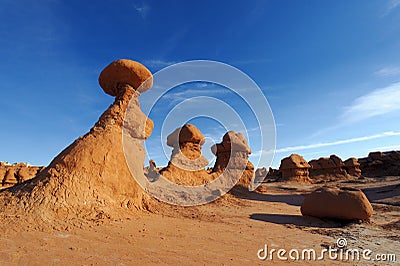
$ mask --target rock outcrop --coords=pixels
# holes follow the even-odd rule
[[[350,158],[345,161],[344,162],[344,167],[347,173],[352,176],[357,177],[361,177],[361,173],[360,164],[356,158]]]
[[[17,170],[14,168],[9,168],[6,173],[3,179],[2,184],[5,187],[9,187],[14,185],[18,183],[17,174]]]
[[[148,197],[132,176],[131,171],[136,174],[143,174],[143,168],[145,153],[141,143],[150,135],[152,128],[152,122],[140,111],[138,99],[140,93],[150,89],[152,85],[152,73],[139,63],[126,60],[117,60],[106,67],[100,75],[99,82],[106,93],[116,97],[114,103],[105,111],[89,133],[80,137],[53,159],[49,166],[33,179],[0,192],[0,210],[2,214],[22,215],[36,224],[41,221],[52,223],[53,227],[55,222],[92,221],[111,216],[125,215],[133,210],[146,208],[149,201]],[[128,133],[123,146],[137,159],[127,167],[123,148],[122,128],[126,125]],[[127,112],[128,105],[130,106],[129,114],[124,124],[124,118]]]
[[[368,157],[359,159],[360,167],[363,176],[370,177],[394,176],[400,176],[400,151],[391,151],[389,152],[373,152],[369,153]]]
[[[280,170],[278,169],[274,169],[270,167],[269,168],[268,170],[264,167],[260,168],[258,168],[255,172],[255,179],[258,180],[268,180],[269,182],[281,179],[282,178],[282,174]]]
[[[282,174],[282,177],[278,180],[280,181],[299,182],[310,183],[311,181],[309,176],[309,172],[310,166],[306,160],[301,156],[297,154],[293,154],[281,160],[280,168],[279,169]]]
[[[205,138],[198,128],[191,124],[186,124],[179,128],[178,128],[167,137],[167,145],[173,148],[171,158],[167,166],[160,171],[161,175],[171,181],[179,185],[196,186],[209,183],[213,178],[205,169],[209,162],[201,153],[201,148],[205,141]]]
[[[44,169],[44,167],[34,166],[29,165],[24,163],[8,164],[0,162],[0,188],[4,188],[19,184],[30,179],[34,178],[40,171]]]
[[[247,189],[251,186],[251,182],[254,176],[254,167],[248,159],[251,151],[243,134],[232,131],[228,131],[223,137],[222,142],[218,144],[214,144],[211,148],[212,152],[217,158],[211,173],[217,173],[217,175],[223,172],[228,175],[235,179],[239,178],[237,186]]]
[[[258,180],[264,180],[267,176],[268,172],[266,168],[264,167],[260,168],[258,168],[255,172],[255,178]]]
[[[257,178],[262,178],[262,179],[266,178],[268,173],[267,168],[263,167],[262,168],[258,168],[254,174]]]
[[[311,160],[309,163],[311,167],[310,172],[310,177],[314,179],[319,178],[321,178],[327,181],[329,180],[342,179],[348,178],[347,172],[344,168],[345,166],[343,162],[339,157],[335,155],[332,155],[328,158],[320,158],[317,160]]]
[[[278,169],[274,169],[270,167],[267,175],[267,178],[273,180],[277,180],[281,178],[282,178],[282,174],[280,170]]]
[[[327,218],[347,220],[356,220],[354,219],[364,220],[369,219],[373,213],[373,208],[363,192],[357,189],[330,187],[322,187],[313,192],[305,198],[301,206],[301,211],[302,215],[323,218]]]
[[[154,160],[150,160],[149,162],[149,166],[144,168],[144,173],[147,178],[151,181],[153,182],[157,180],[158,180],[159,176],[160,176],[159,169],[158,170],[156,164]]]

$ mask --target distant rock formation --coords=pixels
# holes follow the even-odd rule
[[[360,178],[362,177],[360,168],[360,164],[356,158],[350,158],[343,162],[337,155],[332,155],[328,158],[321,158],[312,160],[307,163],[302,156],[293,153],[292,155],[281,160],[281,164],[279,170],[271,168],[269,168],[267,175],[265,167],[257,169],[256,174],[256,180],[264,178],[264,179],[270,181],[284,181],[297,182],[316,183],[334,181],[339,179]]]
[[[344,167],[347,173],[352,176],[356,177],[360,177],[362,176],[361,173],[360,164],[356,158],[350,158],[345,161],[344,162]]]
[[[251,182],[254,176],[254,167],[252,163],[248,160],[251,150],[243,134],[232,131],[228,131],[223,137],[222,142],[218,144],[214,144],[211,148],[211,151],[215,154],[217,158],[211,173],[221,174],[220,173],[224,172],[224,175],[230,175],[234,179],[239,178],[239,182],[235,186],[247,189],[251,186]]]
[[[343,162],[341,158],[336,155],[332,155],[329,157],[324,157],[312,160],[307,163],[302,156],[295,154],[281,160],[281,164],[279,170],[270,168],[267,174],[266,167],[257,169],[255,175],[257,180],[279,181],[304,182],[318,183],[346,179],[370,177],[393,176],[400,176],[400,151],[391,151],[389,152],[372,152],[365,158],[350,158]]]
[[[41,220],[54,225],[53,221],[71,223],[75,221],[92,221],[106,217],[124,215],[132,210],[143,209],[147,207],[150,199],[144,192],[132,176],[131,171],[143,175],[143,166],[145,154],[142,143],[151,133],[153,123],[140,110],[138,100],[140,93],[150,89],[152,85],[152,73],[138,62],[122,59],[112,63],[105,68],[100,75],[99,82],[105,93],[116,96],[114,103],[105,111],[89,133],[80,137],[53,159],[49,166],[39,173],[36,178],[0,192],[0,211],[4,214],[20,215],[36,224]],[[125,157],[122,140],[123,126],[128,128],[126,152],[133,154],[135,160],[129,163],[129,169]],[[124,124],[124,118],[129,105],[130,111]]]
[[[311,160],[309,163],[311,167],[310,172],[310,177],[314,179],[317,178],[321,178],[325,180],[339,179],[343,179],[348,178],[347,172],[346,172],[344,163],[343,162],[339,157],[335,155],[332,155],[328,158],[324,157],[320,158],[317,160]]]
[[[258,168],[255,172],[255,177],[258,179],[265,179],[267,176],[268,172],[266,168],[267,167],[261,167],[263,168]]]
[[[255,180],[261,180],[259,181],[265,180],[274,181],[282,178],[282,174],[280,170],[278,169],[274,169],[270,167],[269,168],[268,170],[264,167],[260,168],[258,168],[255,172]]]
[[[201,153],[201,148],[205,141],[205,138],[198,128],[191,124],[186,124],[179,128],[178,128],[167,137],[167,145],[174,148],[173,149],[170,161],[166,167],[160,170],[160,174],[164,177],[173,182],[180,185],[195,186],[209,183],[213,178],[205,169],[209,162]]]
[[[0,188],[6,188],[18,184],[33,178],[41,171],[45,168],[44,167],[36,166],[31,166],[27,164],[23,163],[10,164],[2,162],[0,162]]]
[[[160,176],[159,169],[157,169],[156,164],[154,160],[150,160],[149,162],[149,166],[144,168],[144,172],[145,176],[151,180],[153,182],[157,180],[158,180],[159,176]]]
[[[310,183],[311,181],[310,177],[309,176],[309,169],[311,168],[307,161],[301,156],[297,154],[291,154],[290,156],[285,158],[281,160],[280,168],[279,169],[282,174],[282,176],[279,181],[299,182]]]
[[[363,176],[370,177],[394,176],[400,176],[400,151],[391,151],[389,152],[373,152],[369,153],[368,157],[359,159],[360,167]]]
[[[301,211],[302,215],[323,218],[327,218],[347,220],[352,220],[356,219],[363,220],[369,219],[373,213],[373,209],[365,194],[360,190],[347,188],[327,187],[323,187],[317,189],[305,198],[301,206]]]
[[[278,169],[274,169],[270,167],[268,172],[267,177],[268,179],[277,180],[282,178],[282,174],[280,170]]]

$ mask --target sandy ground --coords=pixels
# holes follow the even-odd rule
[[[67,228],[61,231],[47,230],[38,231],[33,228],[22,228],[16,224],[12,226],[0,225],[1,232],[0,241],[0,265],[144,265],[148,264],[191,265],[258,265],[291,263],[309,265],[336,265],[344,263],[338,260],[330,260],[327,254],[322,261],[280,261],[275,253],[273,261],[268,258],[264,260],[259,260],[256,253],[267,245],[269,249],[299,249],[315,249],[318,255],[323,248],[334,247],[338,238],[346,238],[347,248],[363,250],[368,249],[372,250],[372,258],[379,253],[396,255],[397,262],[359,261],[350,261],[348,265],[400,265],[400,177],[379,178],[348,182],[340,182],[335,185],[363,188],[372,203],[376,212],[370,222],[347,224],[301,216],[299,207],[305,195],[314,189],[318,185],[296,185],[284,183],[266,183],[267,192],[263,194],[254,193],[238,198],[232,197],[199,207],[175,207],[169,206],[155,213],[141,212],[129,219],[107,221],[99,225],[86,225],[80,228]]]

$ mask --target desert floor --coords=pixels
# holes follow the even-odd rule
[[[67,228],[63,230],[37,230],[20,226],[0,225],[2,233],[0,237],[0,265],[17,264],[41,265],[46,264],[71,265],[140,265],[144,264],[201,265],[210,264],[225,265],[253,265],[293,263],[293,261],[281,261],[275,255],[274,259],[259,260],[256,253],[267,244],[269,249],[315,249],[318,255],[323,248],[334,247],[338,238],[346,238],[347,248],[363,250],[368,249],[372,250],[372,257],[379,253],[396,255],[397,262],[393,263],[372,261],[351,261],[348,265],[399,265],[400,255],[400,176],[332,183],[336,185],[362,188],[373,204],[375,213],[370,222],[343,224],[337,221],[331,221],[301,216],[300,207],[304,195],[315,189],[318,185],[299,185],[284,183],[266,183],[267,192],[263,194],[253,192],[240,198],[229,197],[210,204],[197,207],[168,207],[155,213],[141,212],[129,219],[109,221],[98,225],[86,225],[79,228]],[[343,261],[331,260],[327,257],[322,261],[299,261],[294,264],[330,265],[343,263]]]

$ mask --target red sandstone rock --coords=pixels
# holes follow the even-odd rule
[[[301,156],[297,154],[293,154],[288,157],[281,160],[280,171],[282,175],[281,181],[302,182],[306,182],[306,183],[310,182],[309,173],[310,166],[306,160]]]
[[[248,159],[251,150],[247,143],[245,138],[242,134],[233,131],[229,131],[224,135],[221,143],[213,145],[211,148],[212,152],[216,155],[217,158],[214,166],[212,172],[218,175],[223,173],[229,176],[230,175],[232,179],[239,179],[237,186],[247,189],[251,186],[252,179],[254,178],[254,167]]]
[[[304,215],[322,218],[328,218],[348,220],[358,219],[362,220],[369,219],[373,213],[373,208],[363,192],[357,189],[348,189],[333,187],[324,187],[316,190],[305,198],[301,206],[301,213]]]
[[[127,85],[140,92],[143,92],[148,90],[152,87],[153,83],[152,76],[151,72],[145,67],[141,64],[137,62],[125,59],[121,59],[113,62],[106,67],[101,73],[99,77],[99,85],[103,88],[104,92],[112,96],[116,96],[120,93],[121,88]]]
[[[203,135],[198,128],[190,124],[186,124],[172,132],[167,138],[167,145],[173,147],[173,149],[170,161],[168,165],[160,171],[161,175],[171,181],[179,185],[194,186],[206,184],[212,181],[213,177],[205,169],[209,162],[201,153],[201,148],[205,140]]]
[[[328,180],[333,179],[343,179],[348,178],[347,172],[345,170],[345,166],[343,162],[339,157],[335,155],[332,155],[328,158],[320,158],[317,160],[312,160],[308,163],[311,165],[310,174],[311,178],[320,178]]]
[[[394,176],[400,176],[400,151],[391,151],[389,152],[371,152],[368,157],[359,159],[360,164],[360,168],[363,176],[370,177]]]
[[[60,223],[78,220],[94,220],[103,217],[117,216],[138,209],[145,208],[150,199],[144,192],[133,177],[130,170],[137,174],[143,173],[143,167],[145,152],[141,144],[149,132],[145,133],[146,123],[146,117],[140,110],[138,100],[141,91],[150,87],[139,89],[140,83],[147,79],[151,73],[139,63],[124,60],[115,62],[101,73],[100,82],[105,92],[116,96],[115,101],[103,114],[90,132],[80,137],[53,159],[49,166],[42,171],[37,177],[29,181],[0,192],[0,209],[2,213],[20,214],[36,223],[41,220],[51,223],[56,220]],[[132,131],[126,136],[126,152],[133,155],[134,161],[129,161],[129,169],[126,161],[122,141],[122,129],[127,108],[130,101],[132,114],[136,116],[131,118],[128,126],[135,130],[135,125],[139,125],[143,129]],[[128,68],[131,64],[135,68]],[[133,74],[133,79],[128,75]]]
[[[345,161],[344,162],[345,168],[348,174],[352,176],[358,177],[362,177],[361,176],[360,164],[356,158],[350,158]]]
[[[167,137],[167,145],[171,147],[175,147],[181,143],[191,142],[203,145],[205,141],[204,135],[202,134],[198,128],[191,124],[185,124],[185,125],[179,128],[178,128]]]

